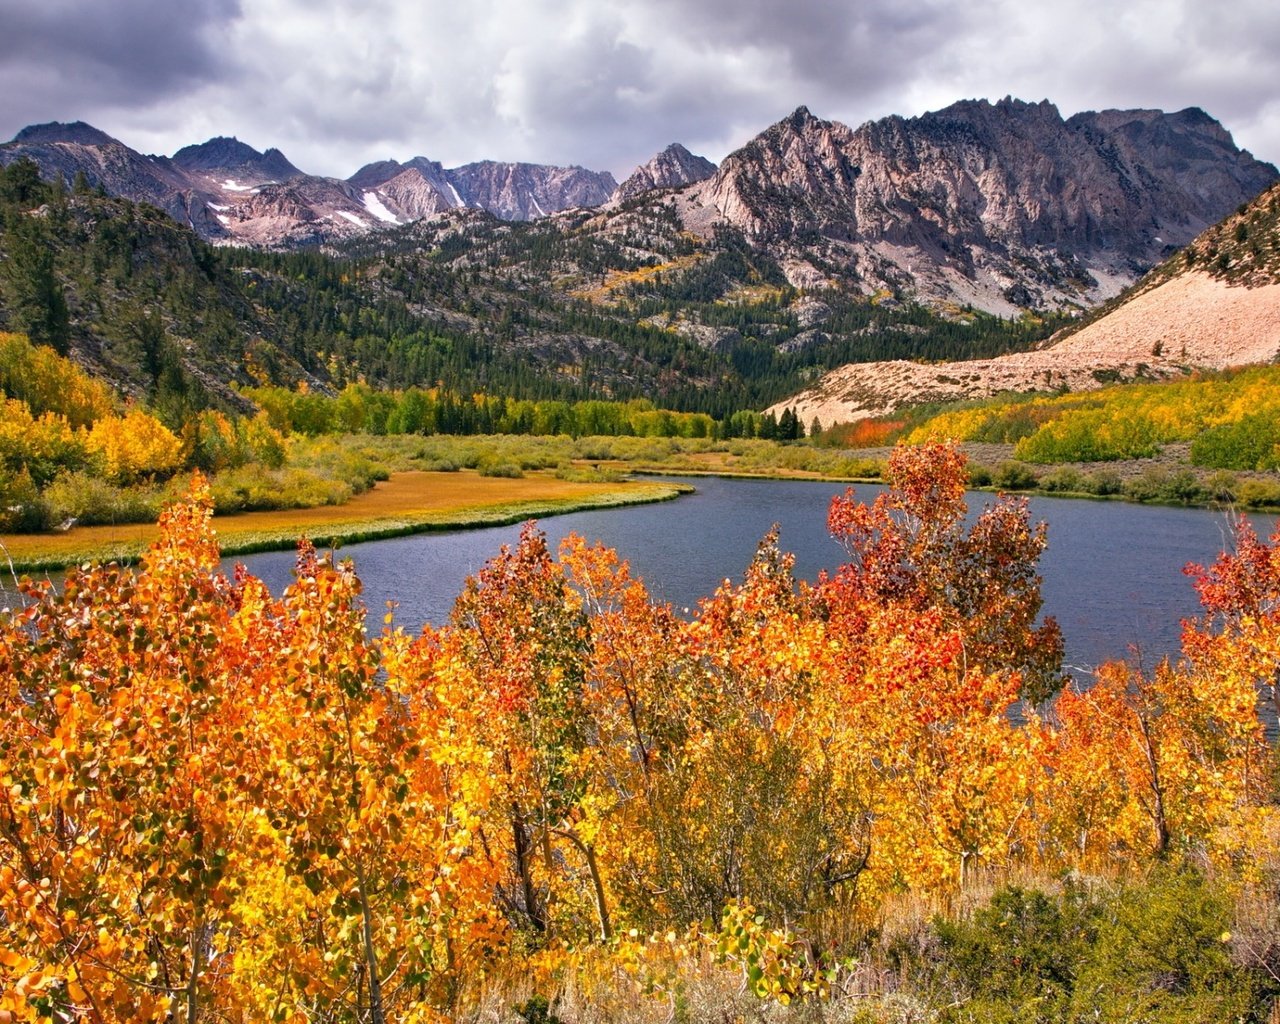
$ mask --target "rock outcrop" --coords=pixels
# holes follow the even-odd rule
[[[695,155],[682,145],[673,143],[635,170],[614,192],[610,200],[611,204],[620,204],[654,190],[677,188],[703,181],[714,175],[717,169],[715,164],[703,157]]]

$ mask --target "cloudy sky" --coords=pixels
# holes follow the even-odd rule
[[[1273,0],[1125,0],[967,0],[405,0],[3,0],[0,4],[0,139],[36,121],[86,120],[143,152],[166,153],[215,135],[233,135],[261,150],[276,145],[303,171],[346,177],[367,160],[425,155],[451,166],[484,158],[582,165],[622,175],[673,140],[716,160],[802,103],[819,116],[856,124],[893,113],[914,115],[966,97],[1052,99],[1064,114],[1106,107],[1205,108],[1258,157],[1280,163],[1280,4]]]

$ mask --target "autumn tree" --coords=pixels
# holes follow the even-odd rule
[[[911,447],[900,445],[891,455],[884,478],[888,488],[869,505],[855,502],[852,490],[832,501],[828,521],[832,535],[844,546],[849,559],[831,579],[824,593],[834,609],[856,621],[877,604],[893,603],[936,612],[963,636],[964,665],[988,671],[1018,672],[1022,679],[1022,695],[1033,701],[1043,701],[1061,686],[1062,637],[1052,617],[1037,623],[1042,603],[1036,565],[1047,541],[1044,523],[1032,528],[1025,501],[1005,497],[983,510],[966,530],[965,457],[956,446],[934,443]]]
[[[529,523],[514,550],[505,548],[468,582],[451,615],[450,641],[458,646],[460,669],[468,673],[473,687],[468,698],[486,709],[487,733],[506,816],[505,837],[491,836],[491,842],[510,852],[512,879],[504,897],[510,909],[540,933],[554,931],[561,859],[555,850],[561,836],[572,829],[585,792],[584,769],[588,757],[583,690],[590,635],[579,601],[546,546],[545,536]],[[607,913],[602,902],[596,907],[602,930],[607,931]]]
[[[161,539],[149,552],[138,577],[110,566],[72,575],[60,593],[47,584],[26,587],[26,606],[7,614],[0,633],[0,664],[7,728],[0,737],[0,771],[7,783],[0,805],[0,937],[5,990],[27,996],[14,1010],[66,1019],[81,1017],[96,1021],[197,1020],[219,983],[231,929],[229,909],[240,884],[228,857],[244,815],[222,726],[226,675],[216,652],[229,615],[226,581],[216,573],[217,550],[208,531],[208,496],[199,490],[194,500],[165,512]]]

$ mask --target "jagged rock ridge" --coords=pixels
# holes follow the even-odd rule
[[[616,189],[611,198],[612,203],[619,204],[653,190],[676,188],[705,180],[715,174],[717,168],[715,164],[703,157],[692,154],[687,148],[678,143],[673,143],[638,168]]]
[[[865,291],[906,289],[921,297],[965,303],[1008,316],[1026,308],[1089,306],[1112,295],[1241,202],[1249,200],[1278,177],[1275,168],[1238,149],[1219,123],[1195,108],[1172,114],[1144,110],[1083,113],[1064,121],[1054,105],[1006,99],[996,103],[970,99],[916,118],[890,117],[854,128],[816,118],[803,106],[725,159],[713,177],[689,190],[681,212],[691,227],[725,220],[777,255],[795,284],[806,287],[856,280]]]
[[[25,156],[37,161],[45,178],[60,176],[70,183],[81,172],[90,184],[113,195],[154,204],[207,239],[271,247],[284,247],[334,241],[464,207],[486,210],[503,219],[518,220],[547,216],[571,207],[601,205],[617,186],[612,174],[585,169],[487,161],[449,170],[421,156],[402,164],[392,160],[367,165],[346,181],[303,174],[277,148],[261,153],[235,138],[219,137],[180,150],[172,157],[144,156],[88,124],[77,123],[35,125],[22,130],[13,141],[0,147],[0,166]]]

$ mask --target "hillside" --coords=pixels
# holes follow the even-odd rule
[[[0,149],[12,172],[27,153],[56,184],[12,222],[41,244],[17,246],[14,267],[45,259],[67,301],[55,330],[90,370],[132,395],[156,386],[134,342],[142,312],[160,325],[187,377],[224,404],[238,401],[231,388],[261,379],[333,390],[358,379],[385,386],[436,385],[538,398],[647,397],[664,406],[725,416],[740,408],[765,408],[848,363],[887,362],[871,371],[844,371],[804,405],[803,423],[847,416],[851,399],[863,411],[892,407],[907,395],[938,399],[990,390],[1089,386],[1095,370],[1108,377],[1177,371],[1183,358],[1205,365],[1193,337],[1163,340],[1164,365],[1127,325],[1119,328],[1129,346],[1100,368],[1091,354],[1065,360],[1033,353],[991,365],[920,369],[915,361],[987,360],[1032,348],[1276,175],[1237,147],[1220,125],[1201,112],[1108,111],[1064,120],[1050,104],[970,101],[915,119],[890,118],[854,130],[801,110],[757,136],[717,167],[673,144],[619,186],[586,170],[483,162],[452,170],[421,157],[368,164],[346,181],[307,176],[280,153],[221,137],[165,157],[144,157],[87,124],[34,126]],[[129,238],[130,262],[153,276],[118,273],[100,288],[99,255],[84,263],[85,240],[104,234]],[[1218,275],[1226,249],[1208,241],[1197,269]],[[40,335],[43,328],[0,306],[0,322]],[[1269,253],[1266,229],[1245,227],[1249,244]],[[71,219],[38,213],[56,195]],[[147,207],[95,194],[133,191]],[[208,249],[197,236],[240,245]],[[176,224],[144,211],[163,208]]]
[[[34,164],[20,161],[0,171],[0,329],[19,330],[72,355],[90,372],[127,394],[153,397],[162,379],[181,403],[241,405],[234,386],[267,382],[334,392],[352,380],[390,387],[421,385],[531,398],[650,398],[661,406],[724,416],[738,409],[763,407],[830,365],[903,351],[929,358],[1000,352],[1029,345],[1049,331],[1046,323],[1005,323],[990,317],[960,324],[906,303],[870,304],[853,295],[802,296],[789,288],[777,266],[730,233],[702,243],[681,233],[666,219],[633,211],[609,219],[610,231],[583,231],[597,214],[506,224],[479,210],[456,210],[444,217],[354,239],[337,252],[270,253],[235,247],[213,248],[153,207],[40,182]]]
[[[824,425],[883,414],[901,406],[988,397],[1004,392],[1086,390],[1121,379],[1180,377],[1195,368],[1216,369],[1277,360],[1280,348],[1280,186],[1274,186],[1198,236],[1185,251],[1173,256],[1113,303],[1109,303],[1083,323],[1061,331],[1040,350],[1003,356],[990,360],[932,363],[894,361],[847,365],[825,376],[817,385],[777,404],[777,411],[791,406],[806,424],[816,416]]]

